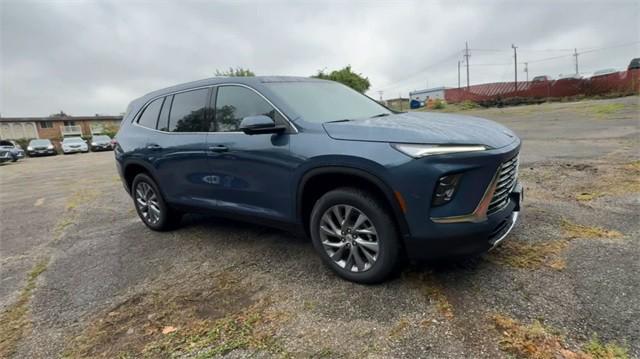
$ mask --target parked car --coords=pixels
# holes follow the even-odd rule
[[[561,74],[559,75],[557,80],[574,80],[578,79],[578,80],[583,78],[583,76],[579,74],[575,74],[575,73],[573,74],[564,74],[566,75]]]
[[[65,154],[81,152],[85,153],[89,152],[89,148],[85,140],[80,137],[67,137],[63,139],[61,144],[64,155]]]
[[[640,69],[640,58],[635,58],[633,59],[632,59],[628,66],[628,70],[639,69]]]
[[[540,75],[542,76],[535,76],[532,80],[532,82],[547,82],[552,80],[550,76],[544,75]]]
[[[190,211],[208,211],[221,216],[274,225],[308,235],[325,264],[342,277],[360,283],[379,282],[388,277],[399,264],[404,253],[412,260],[482,253],[499,244],[512,229],[517,220],[522,198],[522,187],[518,182],[518,158],[521,142],[512,131],[492,121],[459,115],[423,112],[400,113],[388,109],[370,98],[336,82],[298,77],[248,77],[244,78],[216,78],[184,84],[153,92],[133,101],[129,106],[116,139],[115,156],[119,173],[141,220],[150,229],[160,231],[175,228],[183,213]]]
[[[96,135],[92,137],[91,142],[91,151],[106,151],[111,150],[113,149],[112,140],[109,136],[105,135]]]
[[[8,162],[9,161],[13,161],[13,156],[12,156],[10,151],[5,149],[1,149],[0,147],[0,163]]]
[[[49,139],[34,139],[29,142],[27,149],[27,154],[31,157],[43,155],[56,155],[57,153],[55,147]]]
[[[21,146],[13,141],[7,140],[0,140],[0,149],[7,150],[10,152],[12,159],[13,163],[14,162],[25,157],[25,153]]]

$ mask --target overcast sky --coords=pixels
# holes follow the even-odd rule
[[[457,86],[457,61],[461,60],[465,41],[469,41],[471,84],[513,80],[513,42],[518,48],[518,62],[529,62],[529,77],[542,74],[556,76],[574,71],[573,47],[586,52],[579,55],[580,72],[586,73],[605,68],[625,68],[632,57],[640,57],[640,1],[498,1],[363,1],[359,2],[243,1],[146,1],[140,2],[108,1],[1,1],[1,84],[0,113],[4,116],[43,116],[62,110],[71,115],[116,114],[124,111],[129,101],[150,91],[175,84],[213,76],[216,70],[239,66],[251,69],[258,75],[312,75],[320,69],[332,70],[351,63],[354,70],[368,77],[372,85],[368,95],[377,98],[381,89],[385,98],[407,96],[409,91],[426,87]],[[519,65],[519,78],[524,79],[523,65]],[[536,60],[558,57],[544,62]],[[463,67],[462,82],[466,81]]]

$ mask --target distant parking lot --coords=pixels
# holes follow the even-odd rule
[[[341,280],[323,267],[308,241],[277,230],[203,216],[188,216],[179,230],[166,233],[151,232],[140,222],[119,180],[111,152],[35,158],[0,165],[0,357],[126,357],[213,356],[227,353],[235,357],[427,357],[450,358],[552,357],[556,354],[569,358],[606,353],[639,357],[640,349],[640,97],[463,111],[502,122],[523,138],[520,177],[526,189],[522,220],[502,247],[478,259],[455,263],[409,265],[397,278],[378,286],[363,286]]]

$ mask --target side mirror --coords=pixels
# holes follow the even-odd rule
[[[287,128],[282,125],[276,125],[273,119],[267,116],[263,115],[259,115],[255,116],[248,116],[243,118],[240,125],[239,129],[246,134],[250,135],[259,134],[278,133],[283,131]]]

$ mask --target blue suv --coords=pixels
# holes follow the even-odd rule
[[[119,173],[141,219],[150,229],[159,231],[173,229],[185,212],[202,211],[229,218],[253,221],[294,231],[309,237],[325,263],[343,278],[360,283],[371,283],[383,281],[397,268],[403,257],[420,260],[481,253],[495,246],[505,238],[517,221],[523,189],[517,181],[520,140],[513,132],[499,124],[479,118],[437,113],[398,113],[339,83],[317,79],[294,77],[207,78],[153,92],[133,101],[129,106],[116,139],[115,155]]]

